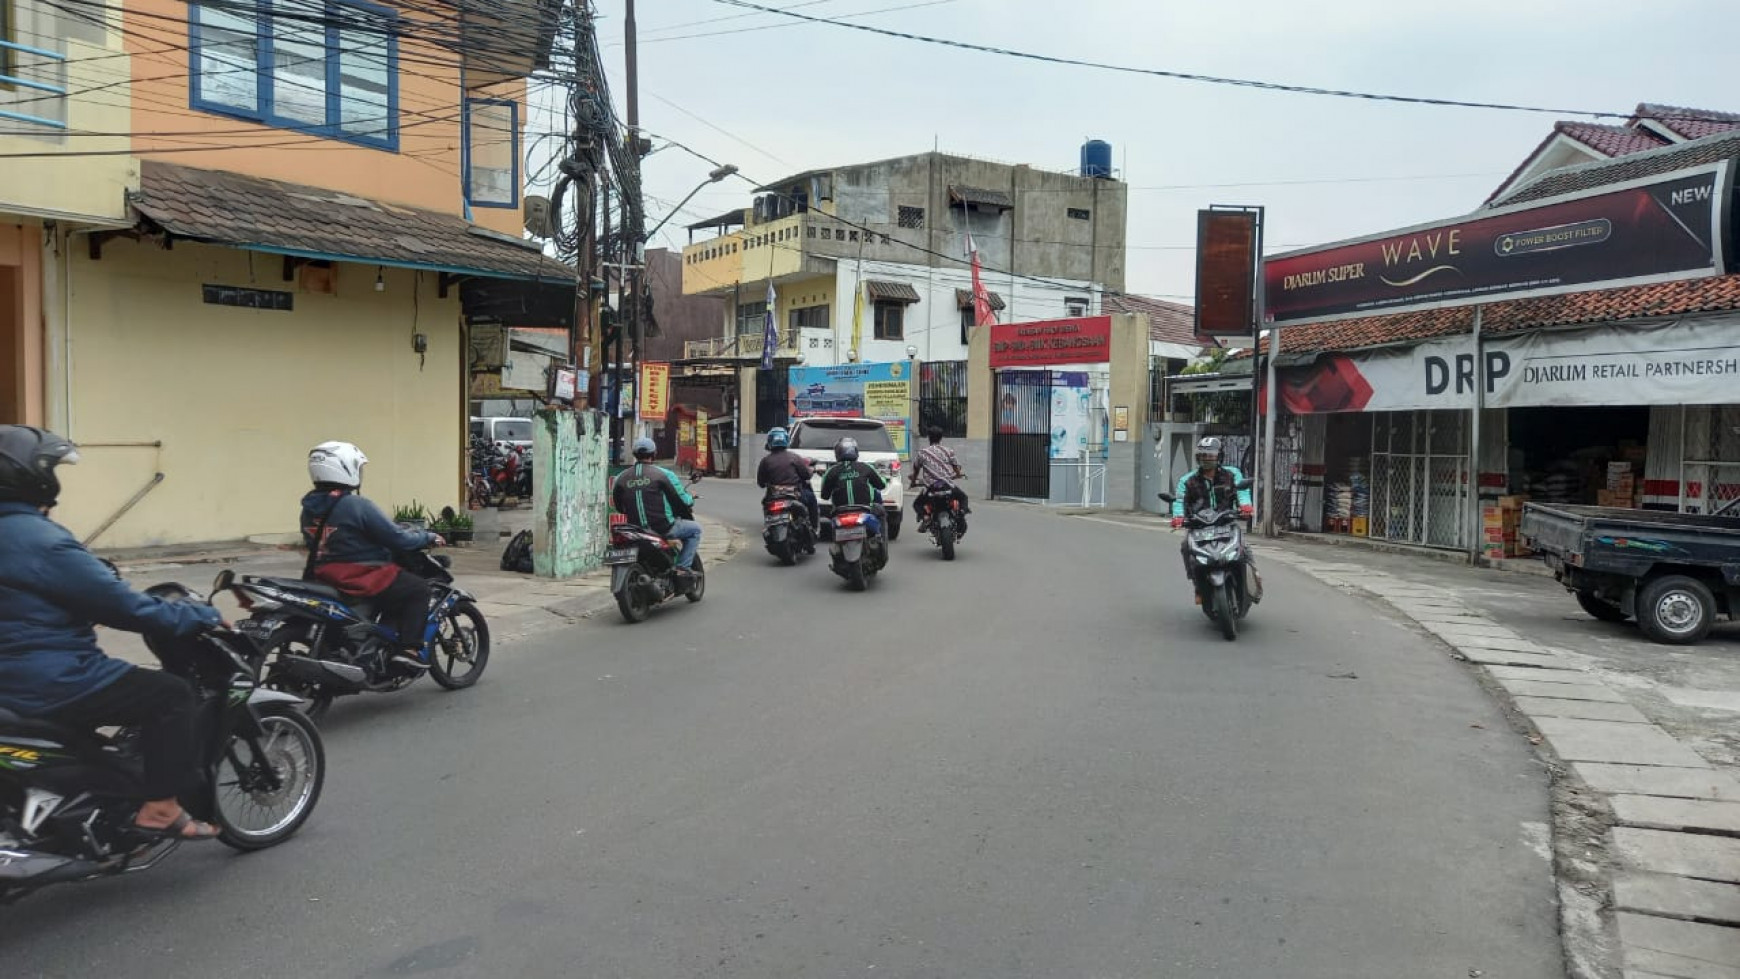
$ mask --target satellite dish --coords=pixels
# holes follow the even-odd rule
[[[549,198],[536,195],[527,195],[524,200],[523,213],[525,230],[538,239],[547,239],[553,236],[552,213],[552,205]]]

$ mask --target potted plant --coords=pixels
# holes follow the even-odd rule
[[[427,510],[421,503],[414,499],[410,504],[395,507],[393,514],[393,519],[395,523],[421,530],[427,530],[429,526],[429,515]]]
[[[452,507],[444,507],[428,529],[442,536],[450,543],[470,543],[474,536],[474,520],[469,514],[457,511]]]

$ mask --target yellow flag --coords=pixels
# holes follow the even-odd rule
[[[849,349],[854,352],[860,351],[861,345],[863,302],[863,288],[861,280],[856,286],[852,330],[851,345]]]

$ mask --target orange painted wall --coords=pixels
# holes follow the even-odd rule
[[[133,68],[132,109],[135,154],[145,158],[160,150],[165,161],[330,188],[364,197],[462,215],[465,202],[461,182],[460,73],[455,52],[416,41],[416,36],[452,35],[452,26],[427,26],[429,15],[407,7],[402,12],[406,32],[399,45],[399,147],[397,153],[294,132],[193,109],[190,104],[188,5],[184,0],[124,0],[126,42]],[[519,209],[474,208],[472,218],[479,225],[517,236],[523,231]],[[519,101],[522,128],[525,120],[525,82],[520,80],[483,89],[476,93]]]

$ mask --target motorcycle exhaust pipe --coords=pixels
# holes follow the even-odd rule
[[[354,665],[329,662],[301,656],[281,655],[277,661],[289,676],[300,681],[315,683],[338,683],[353,687],[363,687],[366,681],[366,675],[363,669]]]
[[[9,884],[27,883],[36,886],[81,880],[99,873],[101,868],[93,862],[48,854],[12,850],[0,850],[0,883]]]

